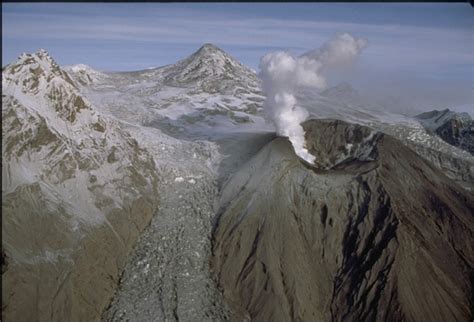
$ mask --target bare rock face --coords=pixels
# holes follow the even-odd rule
[[[390,136],[372,132],[364,127],[331,120],[312,120],[303,124],[309,151],[317,156],[317,166],[308,165],[299,159],[286,139],[278,138],[269,143],[228,181],[222,192],[220,216],[214,234],[212,266],[228,304],[233,307],[236,317],[262,321],[466,321],[472,318],[472,281],[474,258],[473,244],[474,210],[474,197],[414,152]]]
[[[438,136],[446,142],[454,146],[456,146],[474,155],[474,122],[468,113],[457,113],[448,109],[446,109],[441,111],[435,110],[417,115],[416,117],[425,128],[430,132]]]
[[[382,134],[365,127],[337,121],[322,123],[306,123],[304,128],[306,132],[307,137],[311,138],[307,145],[308,149],[316,158],[316,167],[324,169],[334,169],[351,162],[366,162],[375,160],[377,157],[376,143]]]

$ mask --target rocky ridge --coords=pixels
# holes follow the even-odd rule
[[[2,73],[2,249],[9,264],[2,274],[2,317],[7,320],[68,320],[73,316],[78,319],[96,320],[112,295],[125,260],[140,232],[146,227],[157,207],[157,190],[158,178],[154,160],[148,152],[116,122],[101,114],[78,90],[79,86],[56,63],[44,50],[34,54],[23,54],[18,61],[4,67]]]
[[[431,133],[437,135],[446,142],[467,151],[472,155],[474,155],[474,122],[468,113],[458,113],[445,109],[446,110],[439,111],[435,110],[417,115],[416,117],[425,128]]]

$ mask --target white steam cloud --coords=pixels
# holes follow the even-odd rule
[[[263,81],[263,89],[266,95],[264,106],[267,115],[274,123],[278,135],[288,137],[292,144],[298,156],[310,163],[314,163],[315,157],[311,155],[305,146],[304,130],[301,125],[307,118],[309,114],[305,109],[297,105],[295,93],[299,86],[304,86],[323,89],[327,86],[326,81],[321,72],[322,68],[332,67],[351,63],[360,52],[367,44],[366,39],[357,39],[347,33],[341,33],[318,49],[313,50],[299,57],[294,57],[285,52],[273,52],[262,57],[260,63],[260,77]]]
[[[325,66],[330,67],[343,65],[352,63],[353,61],[364,48],[367,47],[368,41],[362,38],[355,38],[351,35],[347,33],[343,33],[338,35],[333,39],[324,44],[321,48],[313,50],[303,55],[303,57],[308,57],[308,58],[320,61]]]

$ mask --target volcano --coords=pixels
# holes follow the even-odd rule
[[[214,233],[212,266],[225,298],[234,311],[236,318],[263,321],[467,321],[471,315],[470,308],[474,254],[472,248],[474,220],[474,197],[396,139],[362,126],[334,120],[310,120],[303,124],[309,151],[316,156],[316,165],[309,165],[296,156],[287,138],[276,138],[266,145],[228,181],[222,191],[219,216]]]

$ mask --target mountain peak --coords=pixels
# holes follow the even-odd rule
[[[195,86],[196,85],[206,92],[211,93],[218,92],[222,93],[227,92],[232,92],[238,87],[246,87],[250,84],[250,88],[257,88],[258,81],[254,72],[229,55],[221,49],[211,43],[206,43],[197,50],[197,51],[187,58],[180,61],[169,68],[165,79],[165,83],[172,86],[185,87]]]
[[[67,66],[63,69],[68,72],[75,81],[85,86],[94,83],[98,81],[105,76],[103,73],[98,71],[87,65],[83,64],[75,64],[77,65]]]
[[[89,72],[94,71],[94,69],[87,65],[83,64],[75,64],[77,65],[68,66],[69,69],[74,72]]]
[[[41,49],[34,53],[22,53],[15,62],[12,62],[3,69],[4,78],[13,79],[17,80],[27,78],[34,78],[36,81],[43,77],[47,78],[51,78],[54,76],[62,76],[61,70],[59,66],[46,50]]]
[[[202,45],[198,51],[198,52],[205,51],[217,51],[225,53],[224,52],[224,51],[215,45],[211,43],[204,43],[206,44]]]
[[[17,61],[11,65],[25,65],[23,66],[30,65],[39,64],[43,69],[47,68],[48,69],[54,69],[59,67],[55,60],[53,59],[45,49],[41,49],[32,54],[28,53],[23,53],[19,56]]]
[[[235,64],[239,64],[237,60],[236,60],[225,52],[225,51],[211,43],[205,43],[195,52],[189,57],[185,60],[191,59],[189,60],[203,59],[209,62],[217,63],[221,61],[229,61]]]
[[[73,87],[77,87],[74,83],[49,54],[46,50],[42,49],[33,54],[27,53],[22,53],[16,61],[4,67],[2,71],[2,84],[20,85],[23,92],[37,94],[42,89],[52,82],[66,82]]]
[[[43,60],[43,58],[45,59],[52,60],[52,59],[48,52],[44,49],[40,49],[34,54],[38,57],[41,57]]]
[[[5,93],[23,93],[23,97],[35,97],[36,102],[38,103],[35,109],[44,115],[57,116],[72,123],[77,119],[77,113],[83,110],[89,110],[90,106],[79,94],[77,86],[67,73],[65,72],[45,50],[41,50],[32,54],[23,53],[16,62],[10,64],[3,68],[2,75],[2,88]],[[28,105],[28,102],[23,105]]]

